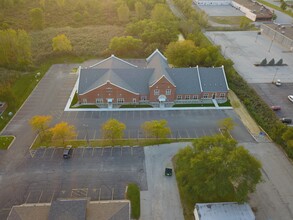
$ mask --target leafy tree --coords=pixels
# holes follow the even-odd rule
[[[165,24],[170,24],[170,22],[174,22],[176,19],[172,12],[170,11],[169,7],[165,4],[157,3],[151,13],[151,19],[157,22],[161,22]]]
[[[168,59],[168,61],[174,65],[174,66],[181,67],[195,66],[197,62],[197,49],[192,40],[186,40],[184,41],[171,42],[167,47],[165,51],[165,54]]]
[[[36,131],[40,136],[41,141],[45,132],[49,127],[49,125],[52,120],[52,116],[48,115],[36,115],[30,119],[29,123],[34,131]]]
[[[124,131],[126,128],[125,124],[115,119],[111,118],[103,124],[102,124],[101,128],[102,134],[104,139],[107,139],[111,140],[112,144],[113,146],[116,139],[122,139],[124,135]]]
[[[261,182],[261,163],[255,158],[242,146],[237,146],[237,141],[218,135],[210,137],[204,137],[199,139],[194,142],[192,147],[188,146],[177,153],[175,158],[176,164],[176,176],[178,181],[179,187],[187,200],[192,203],[201,202],[226,202],[230,201],[243,202],[248,200],[248,194],[254,191],[257,183]]]
[[[42,30],[44,27],[44,21],[43,10],[40,8],[34,8],[30,10],[30,15],[32,28],[36,30]]]
[[[225,118],[221,120],[218,122],[219,127],[227,131],[229,131],[233,130],[234,126],[235,128],[235,123],[232,118]]]
[[[66,52],[71,51],[72,51],[72,46],[70,40],[67,38],[65,34],[62,34],[58,35],[52,39],[52,46],[54,51]]]
[[[63,8],[65,6],[66,0],[55,0],[55,1],[59,8]]]
[[[71,125],[70,125],[66,122],[61,122],[57,124],[52,128],[50,130],[52,133],[52,137],[53,139],[62,140],[63,145],[65,141],[66,140],[76,138],[77,134],[76,135],[75,127]]]
[[[134,38],[131,36],[125,36],[121,37],[116,37],[112,38],[110,42],[109,49],[115,54],[121,56],[126,56],[124,55],[135,57],[140,55],[142,51],[142,41],[139,39]]]
[[[119,21],[125,23],[129,21],[129,18],[130,12],[128,7],[125,3],[123,4],[122,5],[118,7],[117,12]]]
[[[146,14],[146,9],[143,3],[139,2],[136,2],[135,5],[135,10],[137,18],[140,20],[144,18],[145,18]]]
[[[170,127],[169,129],[168,124],[166,120],[155,120],[151,121],[147,121],[142,124],[141,127],[142,128],[144,132],[146,137],[150,137],[158,139],[159,138],[166,138],[171,132]]]
[[[31,40],[27,33],[23,30],[19,30],[17,31],[10,29],[6,30],[0,30],[0,66],[3,66],[11,68],[17,68],[22,69],[26,68],[30,63],[31,65]]]
[[[282,0],[280,7],[284,12],[287,8],[287,4],[283,1]]]

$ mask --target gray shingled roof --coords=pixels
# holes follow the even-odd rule
[[[228,87],[226,81],[226,80],[223,69],[222,67],[209,68],[207,67],[200,67],[199,70],[200,79],[203,92],[226,92],[228,91]]]
[[[112,55],[106,59],[99,62],[89,67],[92,68],[101,68],[108,69],[106,68],[113,69],[118,69],[127,68],[125,69],[134,68],[138,67],[128,62],[116,57],[117,56]]]
[[[104,84],[108,81],[122,88],[124,88],[134,93],[148,94],[149,92],[148,84],[147,83],[154,70],[155,69],[140,69],[134,68],[136,69],[81,69],[80,74],[78,89],[79,94],[82,94],[99,87]]]
[[[200,85],[197,70],[197,68],[171,68],[167,70],[170,76],[173,80],[177,87],[176,88],[176,93],[179,94],[197,94],[201,93]]]
[[[154,71],[149,81],[149,85],[151,86],[163,76],[165,76],[169,82],[176,86],[172,79],[169,75],[167,71],[167,70],[169,67],[167,60],[159,51],[160,50],[155,50],[154,53],[147,58],[147,68],[153,68],[154,70]]]
[[[48,220],[86,220],[86,211],[88,200],[89,199],[70,199],[72,200],[64,199],[56,199],[58,200],[52,202],[49,214]]]

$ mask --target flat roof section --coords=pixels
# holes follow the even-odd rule
[[[243,6],[249,9],[260,18],[263,17],[270,17],[274,14],[273,13],[270,9],[267,8],[263,5],[255,1],[249,0],[232,0]]]

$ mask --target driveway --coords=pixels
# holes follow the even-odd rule
[[[164,145],[156,146],[145,147],[145,160],[147,176],[148,184],[148,191],[141,191],[141,220],[173,219],[180,220],[184,220],[182,207],[181,204],[175,174],[171,177],[164,176],[164,170],[167,165],[172,164],[171,159],[177,152],[181,148],[185,147],[189,143],[176,143],[172,144],[168,144]]]

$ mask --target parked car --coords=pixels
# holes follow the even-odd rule
[[[280,79],[278,79],[275,83],[276,86],[281,86],[282,85]]]
[[[63,152],[63,158],[65,159],[69,159],[71,156],[73,152],[72,145],[67,145]]]
[[[172,168],[168,167],[166,168],[165,169],[165,176],[172,176]]]
[[[292,119],[288,118],[282,118],[280,119],[282,123],[289,124],[290,124],[292,123]]]
[[[281,110],[281,106],[271,106],[271,109],[275,111],[277,111]]]
[[[293,101],[293,95],[289,95],[288,98],[292,103]]]

